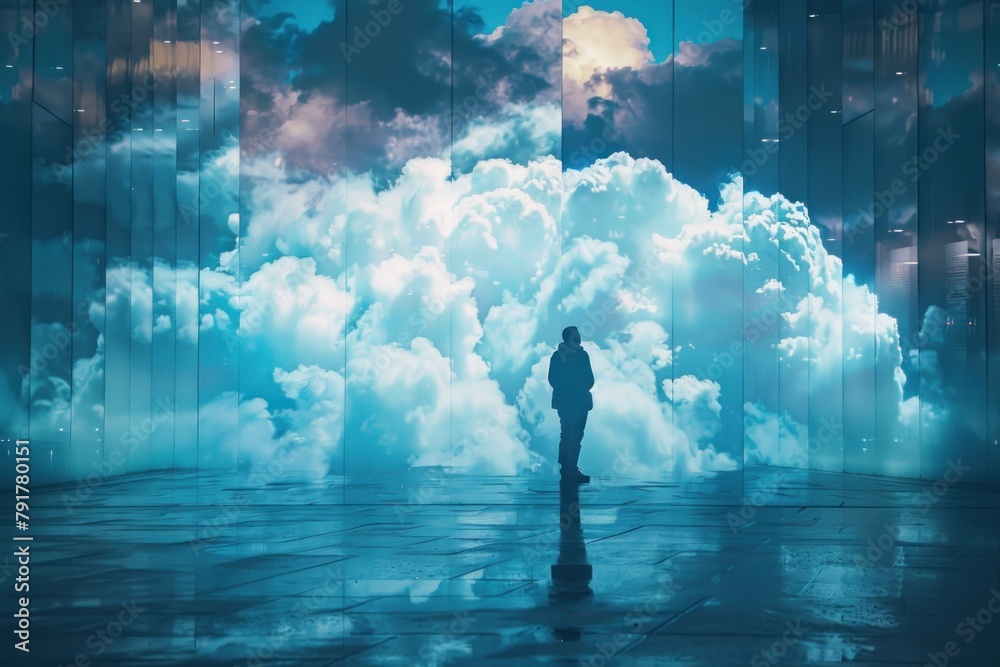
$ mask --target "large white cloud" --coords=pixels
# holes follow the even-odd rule
[[[870,377],[877,381],[879,418],[897,442],[939,421],[941,409],[904,402],[902,361],[895,323],[825,249],[803,206],[776,195],[744,194],[739,179],[723,187],[716,206],[669,174],[661,163],[619,153],[581,170],[564,172],[550,156],[519,165],[505,160],[482,160],[468,173],[454,177],[447,161],[433,158],[411,159],[388,189],[363,176],[307,178],[267,156],[246,165],[251,184],[242,235],[214,268],[177,269],[178,305],[203,312],[198,334],[203,354],[239,343],[242,384],[202,398],[201,435],[215,451],[201,460],[263,467],[278,459],[290,470],[372,472],[418,465],[507,474],[554,465],[559,429],[546,380],[547,362],[563,326],[575,322],[584,334],[597,379],[582,464],[629,477],[654,478],[666,472],[731,469],[747,461],[776,464],[810,464],[810,409],[848,382]],[[191,322],[156,316],[160,296],[148,270],[127,266],[110,269],[101,317],[146,323],[129,329],[136,344],[148,344],[158,327],[192,341]],[[53,415],[68,407],[65,392],[52,385]]]
[[[739,464],[745,434],[749,461],[769,463],[809,463],[807,401],[782,403],[773,368],[780,366],[783,390],[821,397],[855,373],[873,373],[879,380],[880,417],[904,430],[901,359],[894,320],[878,312],[874,295],[843,274],[840,260],[827,253],[804,208],[779,196],[744,195],[738,180],[725,187],[714,209],[699,193],[674,179],[659,162],[618,154],[582,170],[562,173],[556,160],[545,157],[520,166],[504,160],[486,160],[454,179],[446,161],[428,158],[409,161],[394,186],[383,190],[361,177],[336,178],[322,186],[294,182],[289,198],[311,189],[317,207],[305,220],[282,227],[272,223],[282,169],[261,165],[260,217],[252,210],[241,249],[287,256],[259,265],[251,261],[237,301],[243,316],[257,309],[272,314],[253,325],[253,353],[273,366],[280,392],[260,387],[261,396],[288,398],[288,373],[333,373],[344,379],[346,413],[341,422],[324,417],[321,428],[346,433],[346,439],[307,437],[301,441],[327,442],[317,460],[334,461],[346,450],[349,469],[442,465],[471,470],[510,472],[552,460],[558,437],[558,418],[548,406],[547,362],[562,325],[575,321],[585,332],[598,379],[584,455],[597,468],[616,465],[625,475],[654,476],[668,470],[725,469]],[[307,396],[295,395],[295,408],[277,421],[299,423],[290,433],[308,433],[310,420],[321,418]],[[725,372],[714,372],[712,363],[735,352],[742,357]],[[742,385],[743,364],[763,382],[750,389]],[[839,353],[846,333],[859,341],[846,356]],[[343,208],[315,215],[329,200]]]

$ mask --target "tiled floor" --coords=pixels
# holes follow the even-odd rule
[[[368,483],[323,480],[264,484],[234,475],[180,472],[108,479],[82,495],[75,486],[35,491],[33,501],[32,648],[32,665],[156,665],[503,664],[780,665],[838,662],[873,665],[1000,665],[1000,621],[989,608],[1000,609],[1000,492],[927,483],[754,468],[746,473],[691,477],[656,484],[596,479],[575,497],[552,477],[498,478],[447,476],[433,469]]]

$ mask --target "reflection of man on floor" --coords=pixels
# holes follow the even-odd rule
[[[577,484],[561,484],[559,488],[560,498],[560,514],[559,519],[560,535],[558,560],[551,567],[552,585],[549,592],[550,599],[560,601],[575,601],[593,598],[593,590],[590,585],[593,575],[593,569],[588,559],[581,522],[579,498],[579,488]],[[562,639],[580,640],[580,629],[572,626],[573,614],[556,616],[561,625],[553,626],[557,636]]]
[[[548,380],[553,389],[552,408],[558,411],[561,427],[559,447],[562,481],[568,483],[586,483],[590,481],[590,477],[582,473],[577,466],[588,413],[593,407],[593,400],[590,391],[594,384],[594,378],[588,354],[581,346],[581,335],[575,326],[570,326],[562,331],[563,341],[551,357],[548,375]]]

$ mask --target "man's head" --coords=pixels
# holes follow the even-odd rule
[[[562,340],[573,347],[580,347],[581,343],[581,336],[576,326],[568,326],[562,332]]]

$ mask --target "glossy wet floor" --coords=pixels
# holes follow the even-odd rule
[[[454,476],[430,469],[368,481],[267,479],[220,473],[176,472],[99,480],[84,490],[73,485],[34,492],[31,598],[32,664],[155,665],[509,664],[782,665],[849,662],[867,665],[1000,665],[1000,511],[1000,493],[946,484],[760,468],[714,476],[683,476],[655,483],[596,477],[589,486],[560,488],[555,476],[500,477]]]

